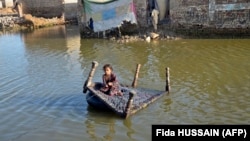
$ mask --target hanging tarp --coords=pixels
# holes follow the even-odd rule
[[[116,0],[86,0],[93,3],[98,3],[102,4],[112,2]]]
[[[86,15],[87,20],[89,20],[91,17],[93,20],[94,30],[95,32],[107,30],[112,28],[117,27],[121,25],[123,21],[129,21],[132,23],[138,24],[137,23],[134,4],[133,1],[134,0],[119,0],[111,1],[113,0],[102,1],[105,3],[95,3],[98,1],[89,0],[91,1],[85,0],[84,3],[84,7]]]

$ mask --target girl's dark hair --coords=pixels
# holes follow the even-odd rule
[[[106,70],[104,69],[109,68],[113,71],[113,69],[111,65],[110,64],[106,64],[103,66],[103,70]]]

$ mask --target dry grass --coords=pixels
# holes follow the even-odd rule
[[[28,22],[33,24],[34,28],[38,28],[50,26],[64,24],[65,22],[63,18],[51,18],[49,19],[41,17],[35,17],[30,14],[25,14],[24,17],[25,21],[29,21]]]

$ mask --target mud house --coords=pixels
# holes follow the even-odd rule
[[[232,29],[249,29],[250,25],[250,0],[132,0],[122,3],[123,0],[116,1],[112,0],[78,0],[78,20],[82,35],[85,31],[83,30],[82,26],[88,26],[88,22],[91,16],[94,22],[94,31],[99,31],[108,29],[112,27],[116,27],[120,25],[121,21],[116,22],[120,24],[107,24],[110,26],[102,25],[108,20],[111,21],[118,18],[122,13],[130,14],[134,14],[134,17],[125,19],[126,20],[131,21],[137,25],[137,28],[143,28],[152,26],[151,17],[151,12],[154,7],[160,12],[159,17],[159,25],[166,25],[171,26],[171,28],[197,28]],[[91,7],[99,6],[103,8],[96,9]],[[133,6],[133,10],[131,10],[131,6],[127,5],[129,4]],[[113,5],[113,7],[109,7],[108,5]],[[107,20],[107,14],[109,16]],[[96,26],[100,26],[97,29]]]
[[[76,20],[77,8],[77,0],[20,0],[22,4],[24,14],[30,14],[34,16],[40,17],[51,18],[56,17],[60,17],[65,16],[65,19],[68,20]]]

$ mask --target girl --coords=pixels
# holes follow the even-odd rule
[[[104,73],[102,78],[103,80],[103,87],[99,90],[103,92],[104,92],[104,93],[112,96],[115,95],[121,95],[119,96],[123,95],[121,91],[120,92],[120,87],[118,82],[116,78],[116,76],[113,72],[113,69],[111,65],[109,64],[107,64],[103,66]]]

